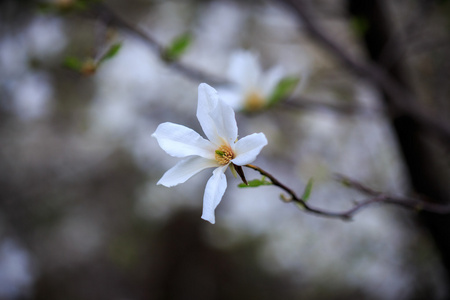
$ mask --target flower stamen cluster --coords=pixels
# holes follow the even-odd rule
[[[226,145],[221,145],[215,152],[215,160],[221,165],[225,165],[229,164],[231,160],[235,157],[235,155],[230,146]]]
[[[266,101],[262,95],[257,91],[251,91],[246,95],[245,100],[244,109],[248,111],[256,111],[262,109],[266,105]]]
[[[254,161],[261,150],[268,143],[264,133],[255,133],[238,140],[238,130],[233,109],[219,98],[216,90],[203,82],[198,89],[198,96],[197,117],[208,140],[204,138],[191,129],[184,126],[168,122],[160,124],[152,136],[156,138],[162,149],[172,156],[184,158],[173,167],[167,171],[157,183],[169,187],[177,185],[184,182],[199,172],[207,168],[215,168],[212,175],[206,184],[203,202],[203,209],[202,218],[212,223],[216,222],[214,211],[221,200],[227,187],[227,181],[224,173],[228,167],[240,174],[244,181],[243,174],[239,173],[241,166],[246,165]]]

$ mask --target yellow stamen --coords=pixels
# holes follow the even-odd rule
[[[226,145],[221,145],[215,152],[215,160],[221,165],[225,165],[229,163],[235,156],[230,146]]]
[[[262,109],[265,105],[265,101],[264,98],[259,92],[255,91],[251,91],[246,95],[245,102],[245,109],[249,111],[254,111]]]

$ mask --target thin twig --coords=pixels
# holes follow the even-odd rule
[[[169,66],[182,74],[186,75],[187,78],[209,83],[210,84],[228,84],[226,80],[197,69],[192,66],[187,65],[178,61],[167,60],[165,57],[166,48],[160,44],[149,34],[128,22],[110,9],[108,6],[102,3],[97,4],[92,6],[90,12],[89,16],[96,17],[107,26],[113,26],[126,31],[137,37],[144,42]]]
[[[413,198],[396,196],[378,192],[362,184],[343,175],[338,175],[338,180],[343,182],[347,186],[359,191],[367,195],[372,196],[358,203],[350,209],[339,212],[335,212],[313,207],[300,197],[290,188],[282,183],[272,175],[266,171],[254,165],[249,164],[245,166],[258,172],[270,180],[272,184],[280,188],[290,195],[290,199],[287,199],[288,202],[293,202],[309,213],[325,217],[342,219],[343,220],[351,220],[354,215],[361,210],[373,204],[378,203],[394,204],[402,207],[419,211],[426,211],[439,214],[450,214],[450,205],[444,205],[427,202]]]
[[[365,77],[376,83],[392,100],[394,109],[408,116],[413,119],[424,128],[440,137],[444,143],[450,144],[450,124],[445,118],[439,115],[437,111],[432,111],[417,101],[412,94],[397,82],[393,78],[377,65],[361,62],[355,59],[320,28],[313,19],[310,14],[310,9],[306,0],[282,0],[295,11],[304,29],[313,37],[327,48],[346,66],[353,70],[357,74]]]
[[[107,26],[114,26],[130,33],[142,40],[164,61],[171,67],[189,78],[209,83],[210,84],[231,84],[226,79],[218,77],[209,73],[196,69],[192,66],[189,66],[178,61],[168,61],[164,59],[165,47],[160,44],[149,34],[128,22],[120,16],[114,12],[106,5],[102,3],[99,3],[92,7],[88,16],[93,17],[97,17],[100,22]],[[327,109],[334,112],[347,115],[348,114],[356,114],[371,115],[380,113],[381,111],[375,109],[373,110],[353,105],[320,103],[309,99],[300,98],[299,101],[286,101],[282,102],[282,105],[291,108],[303,110],[306,109],[312,109],[316,110]]]

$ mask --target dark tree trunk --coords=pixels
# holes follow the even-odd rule
[[[440,155],[435,150],[438,142],[421,131],[418,123],[412,118],[400,115],[392,120],[392,127],[397,137],[402,155],[410,177],[412,188],[415,192],[437,202],[444,203],[449,202],[449,183],[444,171],[445,166],[440,162]],[[381,0],[348,0],[348,10],[352,16],[360,20],[368,26],[362,35],[363,41],[371,60],[387,71],[393,79],[408,89],[408,80],[403,56],[402,45],[399,38],[394,35],[393,25],[385,1]],[[427,213],[420,213],[420,220],[430,233],[442,257],[443,263],[449,275],[450,273],[450,216]],[[389,107],[392,101],[385,93],[384,98],[385,104]],[[415,92],[409,88],[413,94]]]

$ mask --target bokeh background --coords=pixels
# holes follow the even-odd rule
[[[239,181],[228,174],[228,189],[216,212],[216,225],[200,220],[203,191],[211,170],[204,171],[183,184],[170,188],[156,185],[157,179],[178,160],[165,154],[151,136],[158,124],[168,121],[185,125],[202,132],[195,116],[198,84],[205,81],[219,88],[214,79],[223,79],[231,55],[237,50],[248,49],[258,54],[263,70],[279,64],[288,74],[300,76],[302,82],[289,100],[292,105],[280,104],[268,110],[250,114],[236,112],[240,136],[263,131],[270,142],[254,162],[300,193],[311,176],[315,181],[310,202],[317,206],[336,211],[344,210],[365,197],[335,181],[333,174],[337,172],[352,177],[377,190],[395,194],[410,194],[412,190],[408,172],[378,89],[366,79],[353,75],[304,31],[294,12],[281,1],[182,1],[104,0],[99,7],[87,1],[63,0],[52,2],[10,1],[0,3],[0,299],[409,299],[443,299],[449,295],[448,277],[435,243],[415,212],[392,206],[373,206],[362,211],[350,223],[307,214],[293,205],[280,201],[280,191],[274,187],[238,188]],[[409,64],[408,74],[416,90],[428,103],[448,112],[448,40],[449,13],[447,1],[403,1],[385,1],[393,20],[392,31],[399,34],[406,49],[402,56]],[[331,35],[355,57],[366,57],[359,38],[366,25],[360,20],[350,18],[346,0],[313,0],[314,16]],[[189,75],[161,59],[153,45],[126,28],[106,24],[101,11],[106,8],[162,45],[167,45],[180,34],[191,32],[192,43],[180,59],[181,63],[205,74],[203,78]],[[68,57],[75,57],[83,62],[97,58],[114,43],[122,43],[119,52],[91,73],[77,71],[64,65]],[[246,168],[247,179],[260,178],[259,174]]]

